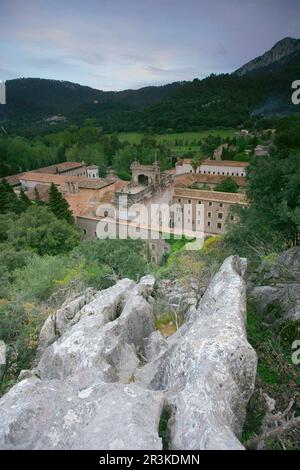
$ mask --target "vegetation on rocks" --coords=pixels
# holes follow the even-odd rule
[[[297,415],[300,413],[300,402],[299,389],[300,383],[299,370],[299,366],[292,363],[292,345],[295,340],[299,338],[300,322],[284,322],[277,324],[267,324],[257,313],[253,304],[249,304],[247,321],[248,325],[248,337],[251,344],[257,352],[258,358],[258,366],[255,391],[248,405],[246,422],[244,427],[243,442],[246,443],[254,437],[262,433],[262,427],[266,412],[265,394],[276,401],[276,412],[282,412],[287,409],[292,399],[295,398],[295,403],[291,411]],[[300,432],[295,429],[280,436],[280,438],[273,438],[266,441],[265,446],[266,449],[291,449],[289,450],[298,449],[300,444]]]

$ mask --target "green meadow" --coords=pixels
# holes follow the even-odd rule
[[[201,140],[211,135],[217,135],[223,138],[229,137],[233,137],[237,131],[237,129],[213,129],[209,130],[205,130],[192,132],[175,133],[157,134],[154,135],[156,140],[171,148],[173,154],[182,155],[193,153],[200,152]],[[121,141],[127,141],[132,144],[140,142],[144,134],[135,132],[124,132],[117,134]]]

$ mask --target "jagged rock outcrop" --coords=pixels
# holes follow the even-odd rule
[[[134,282],[126,279],[117,283],[116,286],[99,293],[93,301],[82,308],[75,319],[76,323],[69,327],[60,338],[46,349],[37,367],[38,375],[45,379],[58,378],[62,379],[77,372],[83,367],[93,367],[97,368],[102,379],[108,382],[117,381],[127,383],[129,379],[134,373],[140,362],[139,355],[144,355],[144,338],[148,337],[155,329],[154,318],[150,304],[140,295],[139,286],[135,289]]]
[[[5,345],[4,341],[0,340],[0,381],[1,381],[5,370],[6,362],[6,343]]]
[[[267,321],[288,320],[295,321],[300,320],[300,249],[296,247],[281,253],[273,259],[268,259],[261,263],[259,267],[249,276],[248,283],[248,288],[250,296],[255,302],[258,313],[264,316]]]
[[[172,421],[170,446],[174,449],[238,449],[243,448],[238,439],[241,433],[245,417],[245,408],[254,388],[257,361],[256,354],[247,341],[245,325],[246,313],[246,289],[242,278],[245,268],[244,261],[237,257],[229,257],[214,278],[201,301],[198,309],[190,319],[170,340],[168,349],[160,354],[158,358],[143,367],[137,375],[137,380],[154,390],[165,390],[168,402],[176,410]]]
[[[93,297],[93,292],[91,289],[87,289],[84,294],[78,296],[71,300],[68,300],[64,302],[61,308],[57,310],[53,315],[49,315],[42,328],[40,333],[39,342],[37,353],[37,360],[39,359],[46,348],[50,345],[63,334],[71,323],[74,317],[83,307],[85,305],[91,301]]]
[[[36,367],[30,371],[22,371],[18,382],[0,401],[0,449],[162,449],[162,441],[158,434],[160,417],[169,406],[173,410],[170,422],[170,449],[243,449],[238,439],[242,430],[246,404],[253,390],[256,367],[256,355],[247,341],[245,327],[246,308],[245,304],[244,261],[234,256],[226,260],[213,280],[197,308],[193,306],[187,321],[168,341],[155,331],[153,309],[154,299],[151,295],[156,280],[151,276],[145,276],[138,285],[127,279],[117,282],[115,286],[92,295],[88,302],[80,296],[58,311],[51,319],[55,324],[55,339],[45,348],[46,323],[41,334],[41,357]]]
[[[158,300],[161,305],[161,309],[164,311],[172,310],[182,314],[184,316],[191,306],[196,306],[204,292],[205,292],[205,288],[197,290],[197,286],[193,285],[196,284],[191,280],[189,286],[185,286],[181,285],[178,281],[174,280],[163,280],[165,279],[159,281],[157,288],[157,294]]]

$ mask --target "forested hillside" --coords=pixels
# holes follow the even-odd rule
[[[105,92],[71,83],[52,80],[28,79],[7,81],[7,105],[0,108],[0,123],[8,133],[31,135],[45,133],[62,128],[73,123],[81,126],[86,118],[93,118],[96,124],[108,132],[123,131],[146,131],[150,129],[156,132],[177,131],[190,131],[215,127],[230,127],[251,125],[257,118],[275,116],[298,112],[298,107],[291,103],[291,84],[300,74],[299,51],[296,51],[286,63],[285,59],[270,67],[262,68],[259,73],[252,73],[241,76],[237,74],[212,75],[202,80],[196,79],[191,82],[175,83],[160,87],[148,87],[137,90],[127,90],[120,92]],[[45,120],[54,114],[62,114],[66,119],[60,122],[50,122]]]

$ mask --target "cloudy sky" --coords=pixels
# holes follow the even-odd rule
[[[300,37],[300,0],[81,0],[0,0],[0,81],[21,77],[37,77],[67,80],[105,90],[116,90],[168,83],[174,81],[205,77],[211,73],[230,72],[268,49],[277,41],[286,36]]]

